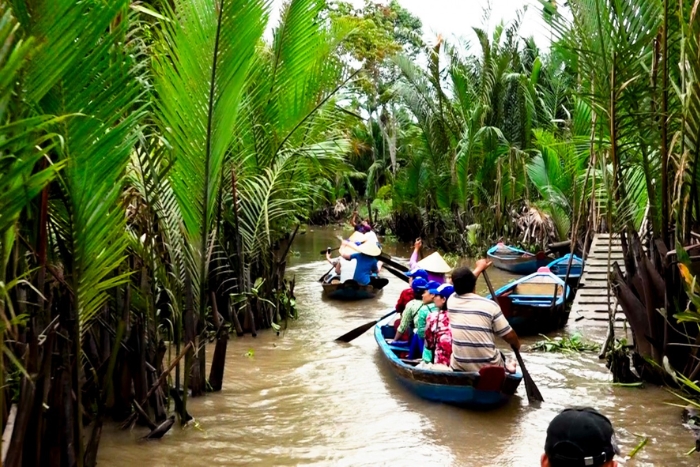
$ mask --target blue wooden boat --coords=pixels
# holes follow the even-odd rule
[[[552,261],[553,258],[549,257],[541,251],[536,254],[531,253],[512,246],[506,245],[501,242],[487,250],[487,257],[492,261],[494,266],[500,269],[517,274],[525,275],[534,273],[541,267],[545,266]]]
[[[348,280],[341,283],[339,282],[325,283],[325,278],[324,276],[323,293],[326,298],[337,300],[349,301],[353,301],[374,298],[389,282],[386,278],[373,277],[368,285],[361,285],[357,282],[353,280]]]
[[[496,299],[504,315],[518,335],[533,335],[547,333],[565,326],[568,321],[569,313],[566,304],[567,299],[570,293],[570,287],[561,279],[547,268],[543,266],[535,273],[511,282],[495,291]],[[490,293],[487,298],[492,299]]]
[[[498,407],[506,403],[515,393],[522,379],[522,373],[507,374],[503,367],[484,367],[480,373],[440,371],[419,368],[415,366],[417,362],[406,360],[399,357],[409,349],[399,345],[389,345],[386,340],[394,337],[395,331],[393,325],[396,316],[392,314],[379,321],[375,327],[375,338],[379,346],[381,357],[387,363],[395,377],[409,390],[421,398],[467,408],[484,410]]]
[[[566,278],[567,270],[571,256],[571,254],[567,254],[553,261],[547,265],[551,272],[563,280],[566,280],[569,287],[573,289],[577,288],[583,272],[584,263],[581,257],[574,255],[571,261],[571,266],[568,279]]]

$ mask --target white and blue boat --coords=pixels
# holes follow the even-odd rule
[[[566,302],[570,294],[570,287],[565,284],[563,280],[546,267],[542,267],[535,273],[509,283],[495,291],[495,298],[503,313],[517,334],[521,336],[547,333],[564,327],[568,321],[569,311],[566,306]],[[493,299],[489,293],[487,299]]]
[[[551,272],[567,282],[567,284],[570,288],[574,289],[578,287],[583,271],[584,265],[584,261],[576,255],[573,255],[573,259],[571,259],[571,266],[567,280],[567,270],[569,267],[569,261],[572,256],[571,254],[567,254],[553,261],[547,265]]]
[[[545,266],[553,260],[542,251],[534,254],[515,247],[499,243],[487,250],[487,256],[493,263],[493,265],[499,269],[518,274],[525,275],[535,273],[541,267]]]

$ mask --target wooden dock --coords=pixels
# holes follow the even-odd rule
[[[576,321],[590,325],[608,326],[609,312],[609,306],[616,306],[615,320],[617,325],[621,326],[625,323],[625,318],[621,308],[617,303],[613,292],[608,293],[608,278],[613,263],[617,261],[622,267],[623,255],[619,234],[612,234],[612,245],[609,258],[608,253],[610,234],[596,234],[594,238],[588,255],[586,256],[584,270],[578,290],[571,309],[570,320]]]

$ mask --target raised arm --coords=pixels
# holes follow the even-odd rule
[[[414,246],[414,250],[410,258],[409,263],[409,267],[411,271],[415,269],[416,269],[420,250],[422,247],[422,241],[420,238],[415,241]]]
[[[476,264],[475,268],[472,272],[477,279],[481,273],[487,269],[492,265],[492,261],[491,261],[487,259],[479,259]]]

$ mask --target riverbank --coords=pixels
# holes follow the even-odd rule
[[[696,459],[684,455],[693,445],[687,431],[679,425],[680,410],[664,403],[678,401],[662,388],[648,387],[644,389],[612,387],[610,374],[594,353],[571,354],[527,353],[523,356],[546,401],[539,410],[528,406],[523,387],[511,404],[495,412],[477,413],[422,401],[403,389],[382,365],[371,332],[344,346],[332,341],[338,335],[376,317],[393,305],[404,284],[393,279],[376,300],[351,303],[322,301],[317,279],[328,269],[319,254],[340,230],[309,227],[306,234],[298,237],[293,248],[299,254],[289,259],[288,274],[296,276],[296,294],[300,318],[278,337],[272,332],[261,332],[256,339],[249,336],[230,340],[223,392],[188,401],[188,409],[196,419],[200,429],[175,427],[161,440],[144,446],[136,440],[148,430],[119,431],[112,425],[106,426],[99,452],[100,465],[133,467],[137,463],[156,467],[176,465],[319,466],[367,466],[395,464],[410,459],[418,465],[518,467],[536,465],[543,448],[547,424],[561,408],[571,405],[594,405],[610,417],[617,429],[623,454],[629,454],[644,434],[650,441],[626,466],[696,466]],[[408,246],[385,241],[388,252],[400,258],[407,258]],[[604,337],[604,329],[578,328],[590,339],[600,342]],[[492,278],[496,287],[508,281],[511,276],[494,271]],[[479,282],[479,292],[485,293],[485,284]],[[528,345],[538,339],[526,339]]]

